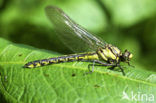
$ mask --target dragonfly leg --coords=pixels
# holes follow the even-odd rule
[[[120,65],[121,64],[114,64],[104,63],[100,61],[96,61],[96,63],[103,64],[100,66],[112,66],[112,69],[116,68],[114,67],[119,67],[123,75],[125,76],[125,73],[123,69]]]
[[[123,75],[124,77],[125,75],[125,73],[123,69],[120,65],[121,64],[117,64],[117,65],[120,69]]]
[[[89,64],[88,67],[89,72],[87,72],[84,74],[89,74],[93,72],[94,72],[94,68],[95,62],[93,60],[93,64]],[[92,70],[90,70],[90,66],[92,66]]]
[[[128,61],[128,65],[134,68],[135,68],[135,66],[131,65]]]
[[[93,61],[93,64],[89,64],[88,67],[90,73],[94,72],[95,61]],[[90,70],[90,66],[92,66],[92,70]]]
[[[115,67],[119,67],[121,71],[119,72],[123,72],[122,73],[125,77],[125,73],[123,68],[120,64],[116,64],[116,65],[109,68],[109,69],[114,70]]]
[[[113,69],[117,66],[113,66],[107,69],[113,70],[115,70]]]
[[[85,73],[88,74],[94,72],[94,67],[97,66],[116,66],[116,64],[103,63],[103,62],[96,60],[94,60],[93,63],[88,65],[89,72]],[[90,66],[92,66],[92,70],[90,70]],[[98,64],[95,64],[96,63]]]
[[[94,71],[94,67],[97,66],[113,66],[109,69],[113,70],[115,67],[119,67],[123,75],[125,76],[125,73],[123,69],[120,65],[121,64],[114,64],[106,63],[105,63],[97,60],[93,61],[93,64],[89,64],[88,66],[89,72],[86,74],[91,73]],[[90,70],[90,66],[92,66],[92,71]],[[98,64],[95,64],[96,63]]]

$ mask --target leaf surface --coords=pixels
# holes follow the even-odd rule
[[[126,103],[124,102],[131,103],[136,101],[132,99],[132,93],[138,95],[147,94],[148,98],[148,102],[151,95],[156,96],[156,73],[143,70],[138,67],[132,68],[131,67],[125,68],[126,76],[123,76],[121,72],[115,71],[110,70],[105,67],[96,67],[96,68],[93,74],[83,75],[88,71],[87,66],[90,63],[82,62],[75,62],[58,64],[50,65],[32,69],[24,68],[23,67],[24,64],[30,61],[52,57],[58,56],[62,55],[57,53],[56,53],[34,48],[29,46],[16,44],[10,42],[1,38],[0,39],[0,90],[1,100],[13,103],[19,102],[30,103],[74,103],[72,102],[81,103],[114,103],[114,101],[117,103]],[[124,98],[127,94],[128,98]],[[140,98],[136,97],[137,101]],[[146,98],[143,98],[145,102]]]

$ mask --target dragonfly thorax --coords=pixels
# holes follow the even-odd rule
[[[102,47],[98,48],[97,53],[101,59],[107,62],[112,63],[118,63],[120,58],[122,55],[121,51],[116,47],[109,44],[107,44],[104,48],[100,48]]]

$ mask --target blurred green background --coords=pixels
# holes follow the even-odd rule
[[[107,42],[112,44],[118,47],[123,51],[126,49],[130,50],[134,55],[132,62],[133,65],[138,66],[144,69],[147,69],[151,71],[156,71],[156,27],[156,0],[0,0],[0,37],[16,43],[29,45],[38,48],[45,49],[57,52],[63,54],[67,54],[72,52],[68,48],[60,42],[56,36],[57,35],[54,31],[52,25],[47,18],[45,14],[44,9],[47,5],[53,5],[57,6],[65,11],[72,19],[85,28],[90,32],[100,37]]]

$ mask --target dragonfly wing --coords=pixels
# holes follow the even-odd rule
[[[52,6],[47,6],[45,9],[46,14],[47,16],[50,20],[54,26],[55,30],[59,33],[58,35],[65,45],[70,49],[75,52],[80,52],[95,51],[100,45],[100,47],[105,45],[105,43],[103,42],[95,36],[94,36],[90,33],[84,29],[79,25],[77,24],[72,20],[60,9],[56,7]]]

